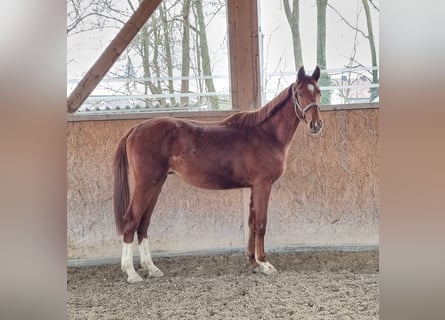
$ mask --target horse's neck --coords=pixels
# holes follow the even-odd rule
[[[284,148],[287,148],[292,140],[293,136],[294,136],[299,123],[300,122],[296,116],[291,99],[288,100],[285,105],[279,110],[270,118],[265,122],[262,125],[265,131],[275,138]]]

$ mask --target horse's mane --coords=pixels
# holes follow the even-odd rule
[[[259,125],[272,116],[283,107],[286,103],[288,99],[291,94],[292,85],[287,88],[281,92],[275,97],[261,108],[257,110],[253,111],[248,111],[236,113],[232,115],[225,119],[222,123],[228,126],[232,126],[239,127],[237,126],[252,127]]]

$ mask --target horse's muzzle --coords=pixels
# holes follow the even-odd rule
[[[321,120],[316,120],[314,121],[310,121],[309,127],[311,136],[312,135],[316,135],[320,134],[323,128],[323,121]]]

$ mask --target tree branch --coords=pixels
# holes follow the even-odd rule
[[[283,0],[283,3],[285,11],[286,16],[289,22],[292,20],[292,14],[290,10],[290,6],[288,2],[288,0]]]
[[[328,7],[330,7],[341,19],[343,21],[351,28],[356,31],[360,33],[364,37],[368,39],[370,37],[367,35],[362,31],[356,27],[355,27],[348,22],[342,15],[342,14],[335,9],[332,5],[328,3]]]
[[[129,6],[134,13],[135,9],[133,5],[130,0],[127,0],[127,2]]]
[[[374,8],[375,10],[379,12],[380,11],[378,7],[376,7],[378,6],[374,4],[374,0],[369,0],[369,1]]]

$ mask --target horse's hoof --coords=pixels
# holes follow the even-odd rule
[[[127,282],[131,284],[133,283],[142,282],[143,280],[143,278],[136,273],[129,275],[127,279]]]
[[[261,273],[260,267],[261,266],[257,265],[253,267],[252,270],[253,273]]]
[[[157,268],[150,270],[149,273],[149,277],[160,277],[164,276],[163,272],[161,271]]]
[[[149,277],[160,277],[164,276],[163,272],[162,272],[153,264],[148,264],[142,263],[142,268],[148,271],[149,275]]]
[[[267,261],[265,262],[260,262],[258,267],[259,269],[258,273],[259,272],[266,275],[271,275],[277,272],[277,269],[271,264]]]

